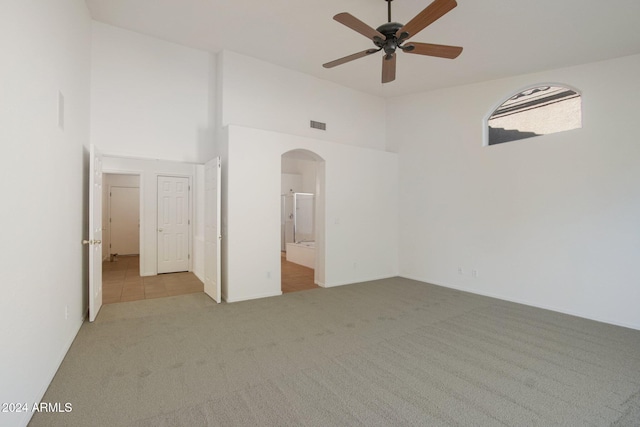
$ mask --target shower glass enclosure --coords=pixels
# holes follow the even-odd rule
[[[282,250],[286,251],[286,243],[295,243],[315,241],[315,195],[311,193],[290,193],[282,196]]]

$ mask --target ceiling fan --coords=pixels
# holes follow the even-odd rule
[[[362,57],[384,50],[382,70],[382,83],[387,83],[395,80],[396,68],[396,52],[398,48],[407,53],[417,54],[452,59],[458,57],[462,51],[463,47],[414,42],[403,44],[409,39],[456,7],[458,3],[454,0],[435,0],[405,25],[391,21],[391,0],[385,0],[388,4],[388,22],[374,29],[347,12],[336,14],[333,19],[370,39],[377,48],[372,48],[323,64],[324,68],[331,68]]]

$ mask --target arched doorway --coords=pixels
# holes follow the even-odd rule
[[[320,156],[311,151],[303,149],[295,149],[281,155],[281,219],[280,223],[281,239],[280,243],[281,259],[281,290],[285,293],[316,288],[324,284],[324,199],[325,162]]]

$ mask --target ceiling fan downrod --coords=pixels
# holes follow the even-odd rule
[[[388,60],[392,59],[397,47],[404,51],[410,51],[414,49],[413,45],[403,46],[400,44],[410,35],[403,31],[398,38],[397,31],[403,28],[403,24],[396,23],[391,21],[391,0],[385,0],[388,4],[388,22],[378,27],[376,30],[385,36],[384,40],[379,37],[373,37],[374,44],[378,46],[380,50],[384,49],[385,53],[385,59]]]

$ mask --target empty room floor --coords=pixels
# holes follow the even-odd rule
[[[139,270],[139,256],[119,256],[115,262],[103,261],[103,303],[106,304],[147,299],[181,295],[204,291],[204,284],[191,272],[184,272],[141,277]]]
[[[106,305],[94,323],[84,323],[41,402],[69,402],[74,410],[66,413],[35,412],[30,427],[59,427],[258,426],[470,426],[640,426],[640,331],[597,322],[397,277],[228,304],[217,304],[203,293]]]

